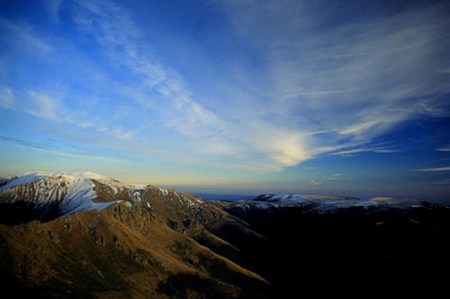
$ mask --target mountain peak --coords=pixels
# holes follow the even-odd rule
[[[0,204],[3,210],[0,209],[0,219],[5,217],[11,220],[4,222],[19,223],[36,219],[46,221],[73,214],[81,211],[102,210],[116,203],[127,202],[132,208],[135,203],[152,209],[151,203],[144,199],[144,193],[152,194],[164,200],[172,201],[183,207],[188,207],[195,210],[204,202],[199,198],[173,190],[169,190],[143,185],[123,183],[115,179],[91,172],[29,172],[5,179],[0,182]]]
[[[105,208],[112,204],[120,202],[122,200],[114,200],[106,202],[94,202],[93,200],[98,196],[94,189],[96,181],[116,189],[123,186],[120,182],[91,172],[30,172],[15,176],[5,180],[0,188],[0,204],[5,204],[9,206],[12,214],[15,210],[23,208],[30,211],[30,218],[45,220],[52,219],[64,215],[69,215],[79,211],[96,210],[100,210]]]

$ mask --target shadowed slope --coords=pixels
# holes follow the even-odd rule
[[[101,210],[95,209],[60,215],[53,220],[42,223],[36,220],[12,226],[0,225],[1,281],[10,284],[5,286],[17,292],[52,298],[66,297],[135,298],[215,298],[263,298],[268,285],[260,276],[242,267],[195,241],[194,237],[198,235],[208,236],[205,240],[219,240],[217,248],[233,247],[212,234],[207,232],[228,222],[243,226],[239,221],[214,204],[207,203],[191,195],[149,186],[140,188],[97,179],[92,180],[95,196],[93,203],[115,203]],[[45,211],[47,205],[33,209]],[[55,206],[62,201],[56,198]]]

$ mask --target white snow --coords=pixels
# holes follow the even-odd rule
[[[138,202],[142,201],[142,195],[144,190],[142,189],[138,189],[136,190],[130,190],[129,195],[130,193],[130,195],[133,199],[134,201],[138,201]]]
[[[121,194],[121,196],[127,194],[130,201],[122,202],[132,209],[133,203],[142,202],[148,209],[153,209],[152,205],[144,199],[144,193],[147,188],[153,188],[159,190],[164,197],[172,203],[184,208],[198,212],[201,211],[202,200],[195,197],[191,198],[182,193],[171,190],[142,185],[122,183],[114,179],[110,178],[90,172],[37,172],[24,174],[9,179],[7,184],[3,185],[0,189],[0,202],[7,203],[21,202],[26,201],[32,203],[35,211],[46,211],[51,208],[52,209],[57,208],[59,216],[72,214],[79,211],[94,210],[101,210],[113,204],[121,202],[122,200],[98,203],[92,200],[97,197],[95,190],[99,191],[96,186],[102,185],[101,191],[116,195]]]
[[[46,178],[49,175],[46,173],[24,173],[26,174],[19,175],[16,177],[9,178],[10,180],[9,182],[1,187],[0,186],[0,191],[8,189],[13,187],[19,185],[30,183]]]
[[[169,194],[169,190],[161,188],[158,188],[161,193],[165,196],[167,196]]]
[[[196,197],[192,198],[195,200],[197,204],[201,204],[204,202],[202,200]]]
[[[68,215],[79,211],[94,210],[101,210],[121,200],[109,202],[97,203],[91,201],[97,196],[94,190],[94,182],[91,180],[113,181],[113,180],[91,173],[42,173],[27,173],[16,177],[0,188],[0,194],[4,194],[6,199],[10,202],[21,201],[29,201],[35,203],[35,209],[45,209],[45,207],[58,204],[60,215]]]
[[[129,184],[127,185],[133,188],[138,190],[142,190],[146,188],[147,186],[143,184]]]
[[[245,210],[252,206],[261,209],[292,207],[304,207],[321,213],[333,211],[344,208],[360,207],[365,209],[374,208],[393,207],[404,208],[408,208],[421,206],[421,204],[414,200],[406,200],[387,197],[379,197],[366,200],[362,200],[354,198],[331,196],[327,196],[311,194],[267,194],[256,197],[253,201],[248,201],[245,203],[236,204]]]

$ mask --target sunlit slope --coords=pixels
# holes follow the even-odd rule
[[[47,297],[154,298],[197,298],[203,296],[207,298],[261,298],[268,285],[262,277],[240,266],[196,241],[201,239],[202,244],[213,244],[217,252],[232,252],[238,250],[229,243],[214,235],[214,231],[225,225],[237,226],[252,233],[241,221],[225,212],[219,207],[188,194],[147,186],[129,185],[101,177],[83,174],[49,174],[44,178],[29,180],[1,190],[2,207],[11,205],[29,215],[15,220],[13,225],[2,224],[0,228],[1,248],[1,272],[5,286],[19,292]],[[71,189],[75,184],[71,176],[86,183],[91,189],[78,192],[79,196],[72,196]],[[65,211],[66,201],[87,209]],[[26,209],[14,204],[18,201],[27,202]],[[59,186],[53,193],[46,190]],[[31,220],[32,216],[45,222]],[[82,194],[89,194],[91,198],[87,199]],[[27,197],[21,194],[31,194],[35,196]],[[89,206],[81,203],[90,202]]]

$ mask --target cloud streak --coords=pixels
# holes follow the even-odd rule
[[[55,150],[48,147],[29,141],[11,137],[5,136],[0,135],[0,141],[7,142],[16,146],[30,150],[47,153],[51,155],[64,157],[81,159],[98,160],[111,160],[110,158],[99,156],[82,154],[78,153],[73,153]]]
[[[61,119],[57,116],[61,111],[60,99],[52,97],[47,94],[34,92],[35,91],[28,91],[27,93],[28,97],[31,101],[31,106],[30,104],[31,109],[27,109],[26,112],[37,117],[52,120],[58,121]]]
[[[417,169],[413,169],[413,171],[426,172],[439,172],[450,171],[450,166],[446,166],[446,167],[427,168]]]
[[[157,92],[166,102],[162,105],[177,112],[162,115],[167,125],[182,134],[191,137],[204,137],[217,131],[220,126],[220,120],[218,116],[193,98],[192,92],[183,78],[176,70],[166,66],[144,49],[140,49],[139,45],[142,44],[142,33],[134,23],[128,11],[111,1],[106,0],[97,2],[87,1],[78,1],[79,7],[74,19],[80,27],[87,32],[94,35],[97,41],[101,45],[105,52],[115,63],[119,63],[139,76],[142,83],[149,89]],[[178,118],[173,116],[179,114]]]
[[[262,50],[255,53],[266,64],[258,69],[258,73],[241,72],[244,76],[242,81],[255,89],[263,89],[268,100],[261,116],[281,125],[277,128],[289,127],[294,134],[306,135],[319,131],[329,132],[326,139],[316,135],[301,139],[299,146],[307,150],[307,154],[298,156],[297,163],[337,148],[350,148],[357,144],[369,143],[375,138],[384,134],[400,124],[415,118],[426,116],[442,115],[446,111],[439,108],[442,102],[449,102],[441,97],[450,91],[448,78],[436,71],[445,57],[449,58],[445,51],[450,50],[450,44],[444,41],[449,35],[448,7],[441,3],[425,8],[408,6],[384,19],[369,18],[347,23],[343,22],[323,31],[325,16],[308,2],[287,1],[223,1],[240,41]],[[390,153],[397,149],[371,146],[335,152],[331,155],[349,155],[363,152]],[[256,104],[261,96],[256,92],[245,96]],[[336,10],[318,1],[329,8],[330,17],[335,17]],[[255,82],[270,82],[265,86],[255,86]]]
[[[12,90],[9,88],[3,87],[1,88],[0,89],[0,106],[6,108],[12,108],[14,104],[14,96]]]
[[[399,150],[394,148],[393,146],[373,146],[371,147],[361,147],[345,150],[330,153],[330,155],[347,156],[351,156],[355,154],[361,153],[365,153],[369,152],[381,154],[392,153],[399,152]]]
[[[225,155],[234,154],[244,169],[253,169],[257,171],[272,171],[296,164],[307,159],[311,156],[303,145],[301,134],[291,130],[284,126],[277,126],[267,121],[257,120],[252,124],[239,121],[234,123],[226,120],[220,114],[208,109],[197,100],[183,77],[176,70],[166,66],[154,56],[142,53],[138,46],[142,33],[135,25],[127,11],[110,1],[92,3],[82,1],[78,3],[82,9],[75,15],[75,20],[80,27],[94,35],[107,54],[112,60],[121,64],[136,74],[140,76],[140,80],[148,91],[156,91],[164,101],[159,107],[143,104],[143,108],[155,110],[161,122],[167,127],[194,141],[204,144],[203,148],[195,150],[214,155]],[[97,20],[94,27],[93,23],[89,21],[93,19]]]
[[[450,185],[450,179],[443,179],[445,180],[436,181],[432,182],[432,184],[437,185]]]
[[[13,22],[7,19],[0,17],[0,29],[4,34],[1,35],[0,38],[3,38],[5,43],[13,46],[15,50],[19,52],[24,51],[32,53],[44,53],[49,54],[54,48],[39,34],[34,30],[32,26],[24,22]]]

